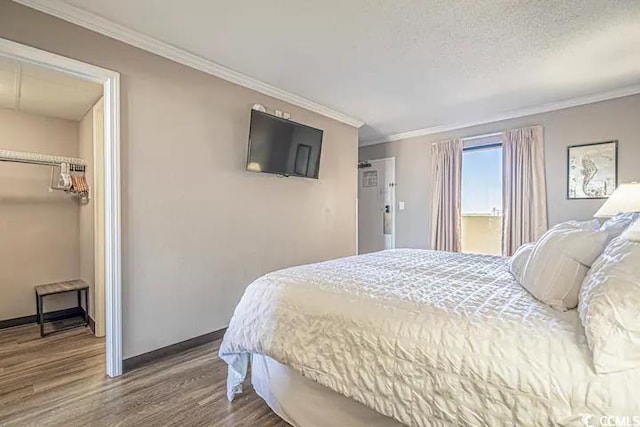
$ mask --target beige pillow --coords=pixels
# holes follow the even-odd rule
[[[593,262],[599,257],[609,240],[607,231],[585,229],[564,223],[549,230],[536,244],[523,273],[521,285],[531,293],[534,297],[555,309],[562,311],[574,308],[578,305],[578,297],[581,284]]]
[[[637,221],[633,226],[609,244],[593,266],[582,285],[578,310],[593,357],[594,369],[599,373],[616,372],[640,367],[640,221]]]

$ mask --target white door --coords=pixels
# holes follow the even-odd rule
[[[364,167],[359,167],[358,206],[358,253],[361,254],[395,248],[395,158],[386,158],[388,159],[373,160],[365,163]]]

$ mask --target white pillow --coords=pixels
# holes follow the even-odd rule
[[[571,220],[557,225],[560,226],[565,227],[565,226],[587,230],[597,230],[601,228],[600,223],[598,219],[594,219],[590,220],[584,221]]]
[[[516,280],[520,283],[522,282],[522,277],[523,273],[532,253],[535,246],[535,242],[527,243],[521,246],[518,249],[510,259],[509,263],[510,271]]]
[[[594,369],[599,373],[611,373],[640,367],[640,220],[621,236],[611,242],[600,257],[593,265],[582,286],[578,310],[593,357]]]
[[[535,242],[523,244],[513,255],[510,259],[509,263],[510,271],[516,280],[521,283],[524,270],[529,260],[535,246]],[[578,228],[588,230],[598,230],[600,227],[600,222],[596,219],[585,221],[570,220],[557,225],[555,229],[564,228]]]
[[[599,257],[609,240],[607,231],[583,229],[564,223],[550,229],[536,244],[523,273],[521,285],[531,293],[534,297],[555,309],[562,311],[574,308],[578,305],[578,298],[580,286],[593,262]]]
[[[622,235],[622,238],[634,242],[640,242],[640,219],[639,217],[632,225],[628,227]]]
[[[609,219],[601,226],[600,230],[607,231],[609,234],[611,239],[615,238],[619,236],[632,224],[638,219],[640,219],[640,213],[630,212],[629,213],[619,214]]]

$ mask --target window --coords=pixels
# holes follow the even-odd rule
[[[500,142],[490,144],[465,148],[463,153],[462,174],[462,252],[495,255],[501,255],[502,199],[502,146]]]

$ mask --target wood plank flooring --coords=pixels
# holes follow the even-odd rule
[[[79,329],[40,338],[36,324],[0,330],[0,426],[236,426],[241,427],[266,426],[289,426],[272,412],[250,387],[231,404],[225,397],[226,364],[217,357],[219,341],[203,345],[139,368],[114,379],[106,377],[104,363],[104,339],[95,338],[88,329]]]

